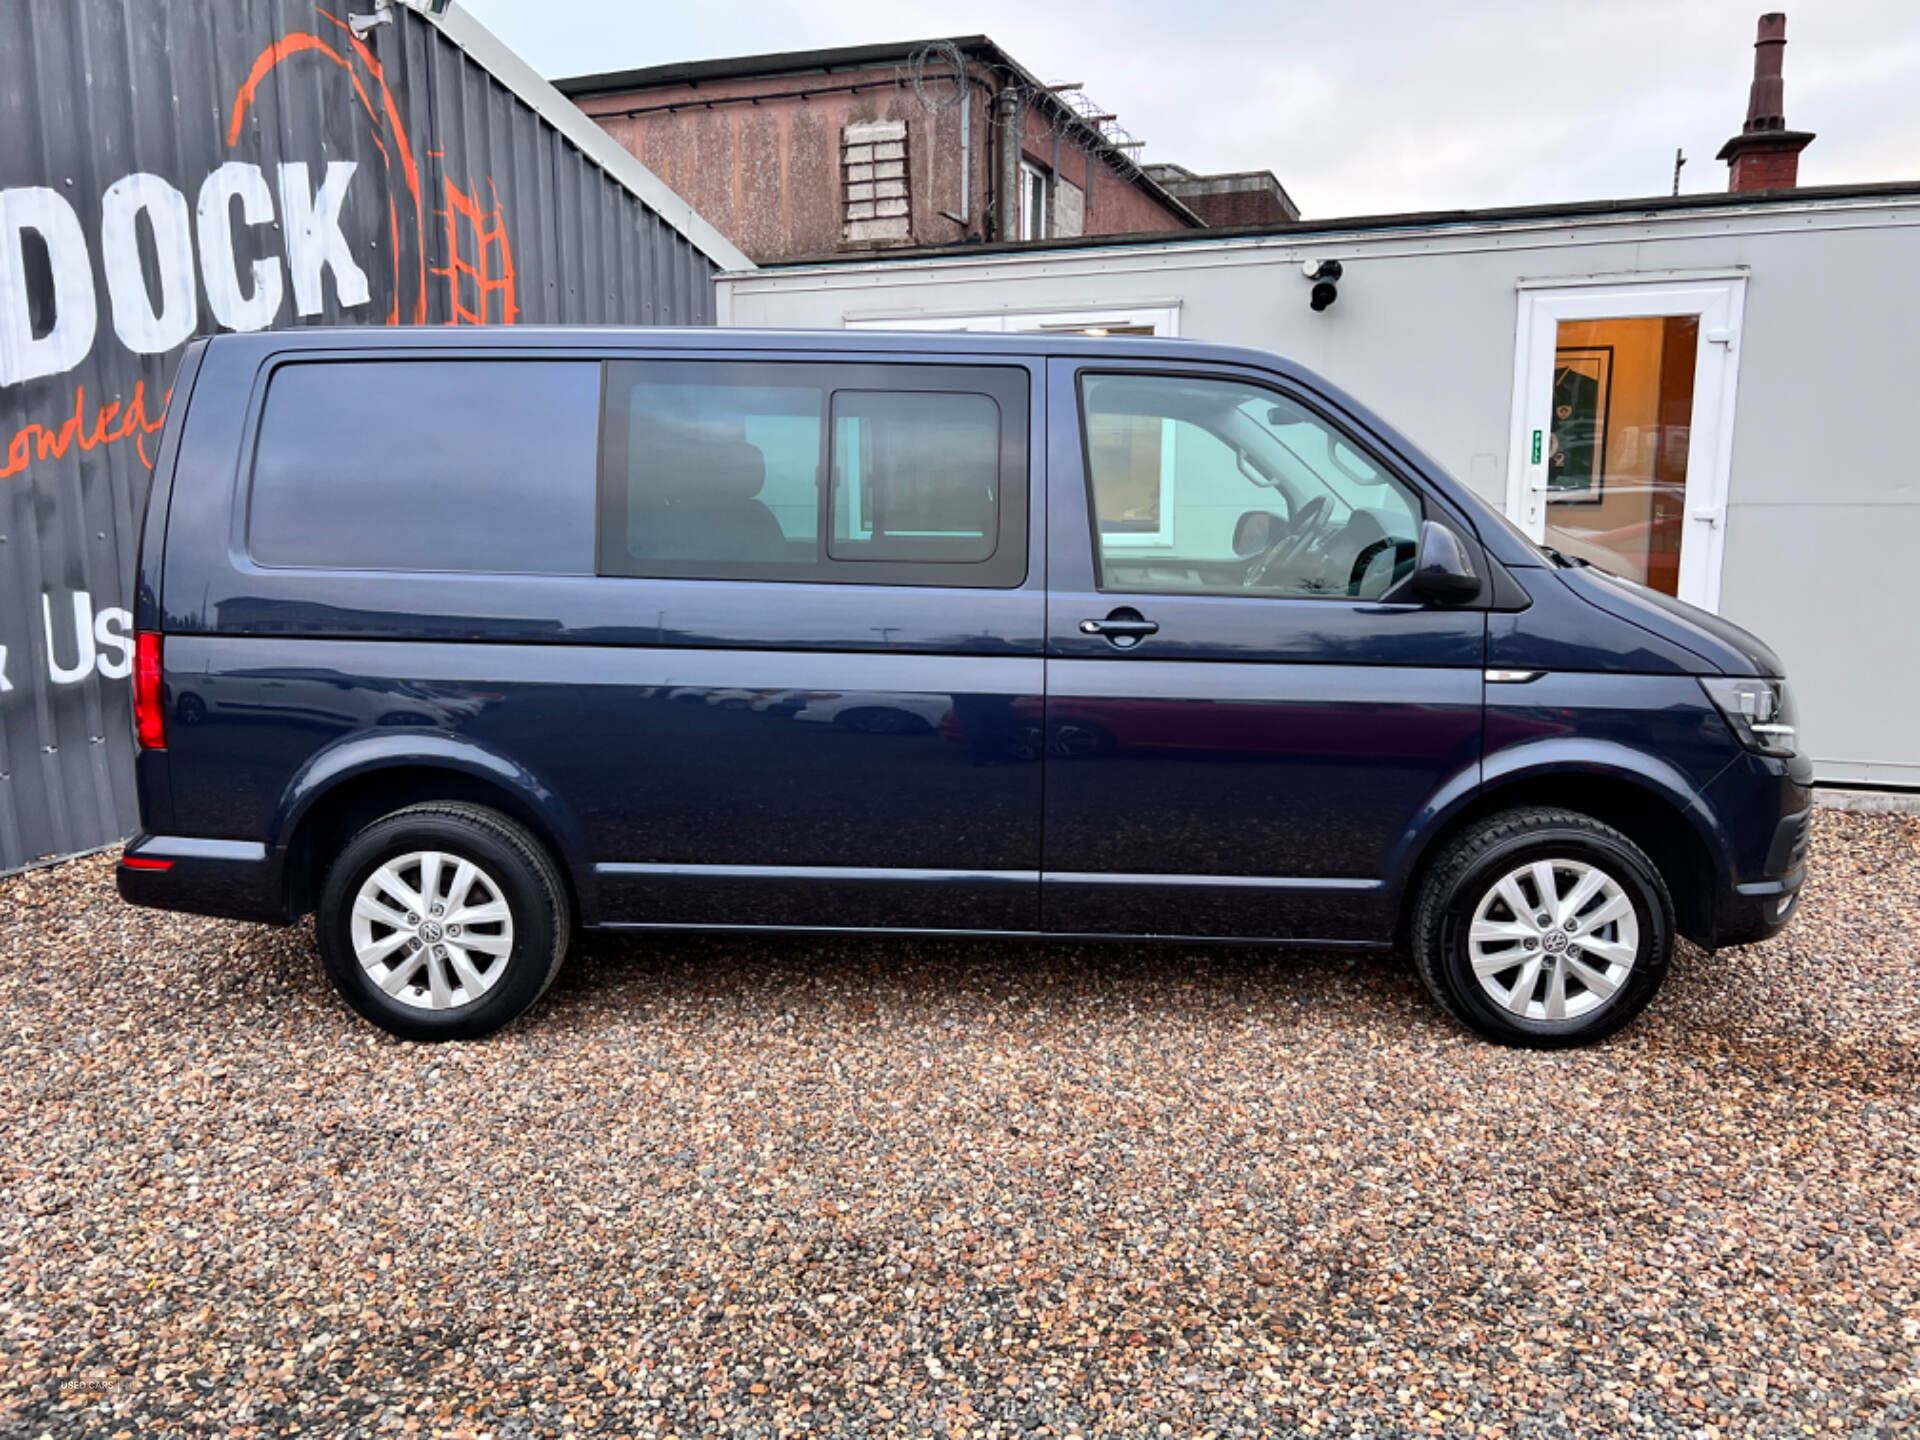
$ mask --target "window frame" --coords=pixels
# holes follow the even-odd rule
[[[1020,238],[1024,241],[1037,241],[1049,238],[1052,232],[1051,218],[1052,175],[1045,167],[1023,156],[1020,161],[1021,192],[1020,221]],[[1032,212],[1037,217],[1037,223],[1030,223],[1028,201],[1036,192],[1040,203]]]
[[[1082,460],[1082,479],[1094,588],[1098,593],[1164,596],[1172,598],[1363,604],[1399,603],[1405,598],[1410,575],[1393,584],[1379,597],[1357,597],[1346,594],[1274,594],[1252,591],[1141,588],[1108,584],[1094,480],[1085,398],[1085,380],[1107,376],[1227,383],[1270,393],[1305,410],[1347,442],[1348,446],[1411,496],[1416,506],[1415,527],[1434,517],[1433,496],[1399,464],[1392,462],[1367,433],[1334,410],[1312,392],[1283,384],[1269,377],[1229,371],[1107,365],[1095,362],[1077,368],[1074,375],[1075,407]],[[1172,535],[1171,500],[1163,491],[1162,528]],[[1121,549],[1142,548],[1136,545],[1121,545]]]
[[[606,357],[603,372],[599,466],[595,498],[594,574],[601,579],[900,586],[1016,590],[1027,584],[1032,480],[1030,429],[1033,406],[1031,370],[1018,364],[967,364],[714,355],[628,355]],[[615,401],[631,392],[619,379],[623,368],[688,371],[701,368],[765,377],[757,383],[803,385],[819,389],[822,403],[815,559],[806,566],[748,561],[645,561],[627,549],[630,493],[629,405]],[[868,559],[833,556],[830,549],[835,451],[834,400],[840,392],[947,393],[982,396],[995,405],[999,419],[995,547],[980,560]],[[717,382],[752,385],[753,378]]]

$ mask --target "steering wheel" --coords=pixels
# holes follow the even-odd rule
[[[1299,556],[1319,534],[1329,505],[1326,494],[1310,497],[1293,517],[1286,533],[1250,565],[1242,583],[1244,588],[1256,588],[1266,583],[1269,576],[1281,570]]]
[[[1408,539],[1385,536],[1365,546],[1356,557],[1351,568],[1347,592],[1349,596],[1360,597],[1365,579],[1376,558],[1384,551],[1392,551],[1396,569],[1403,560],[1412,560],[1415,552],[1415,543]]]

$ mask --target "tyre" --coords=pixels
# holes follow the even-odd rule
[[[554,859],[524,828],[493,810],[465,803],[437,802],[403,808],[365,827],[343,848],[326,877],[317,911],[317,938],[328,975],[345,1000],[360,1014],[398,1037],[421,1041],[472,1039],[495,1032],[532,1007],[557,973],[570,940],[571,917],[567,892]]]
[[[1429,868],[1419,888],[1409,932],[1414,959],[1425,985],[1450,1014],[1487,1039],[1514,1046],[1556,1048],[1592,1042],[1623,1027],[1654,997],[1669,970],[1674,932],[1673,906],[1666,884],[1646,854],[1625,835],[1587,815],[1556,809],[1527,807],[1482,820],[1450,843]]]

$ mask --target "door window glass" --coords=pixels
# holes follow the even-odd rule
[[[608,366],[601,487],[600,568],[604,574],[662,578],[747,579],[1012,587],[1024,580],[1026,566],[1026,371],[983,367],[635,361]]]
[[[1082,397],[1101,589],[1377,599],[1412,571],[1421,512],[1417,495],[1387,473],[1341,430],[1302,405],[1269,390],[1236,381],[1148,375],[1090,375],[1083,378]]]
[[[995,518],[1000,424],[998,407],[989,396],[977,394],[842,391],[834,394],[833,527],[828,553],[836,560],[983,561],[991,556],[997,542]]]
[[[1699,318],[1690,316],[1561,321],[1558,326],[1552,392],[1552,417],[1545,450],[1547,469],[1545,544],[1670,595],[1677,595],[1685,501]]]

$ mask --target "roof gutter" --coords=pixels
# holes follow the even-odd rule
[[[1920,180],[1746,192],[1724,192],[1483,209],[1400,213],[1205,229],[1115,233],[1009,244],[998,242],[897,248],[884,251],[834,252],[767,262],[763,271],[864,266],[889,268],[917,261],[1029,260],[1081,250],[1137,250],[1265,242],[1277,243],[1400,232],[1534,228],[1679,217],[1695,212],[1784,213],[1882,207],[1920,202]]]

